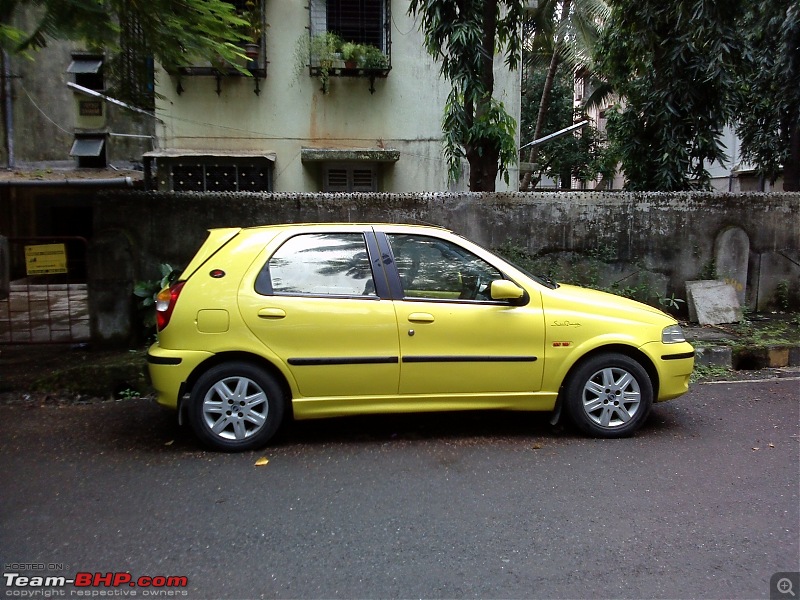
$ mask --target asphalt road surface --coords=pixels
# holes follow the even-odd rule
[[[66,406],[21,400],[0,405],[0,555],[3,565],[2,597],[42,597],[329,598],[769,598],[774,573],[800,571],[800,380],[776,379],[771,381],[696,385],[688,395],[655,408],[646,427],[633,439],[602,441],[583,438],[572,431],[550,427],[545,416],[508,413],[423,415],[345,419],[292,424],[277,445],[257,452],[229,455],[206,452],[161,409],[144,399]]]

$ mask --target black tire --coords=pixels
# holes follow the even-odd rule
[[[191,427],[202,443],[212,449],[233,452],[249,450],[264,446],[274,435],[280,426],[284,416],[286,399],[281,387],[268,372],[252,364],[237,361],[217,365],[211,368],[198,379],[190,394],[188,416]]]
[[[634,433],[646,420],[653,403],[653,385],[647,372],[638,362],[628,356],[616,353],[608,353],[594,356],[588,359],[571,374],[565,388],[565,404],[572,421],[581,431],[594,437],[611,438],[625,437]]]

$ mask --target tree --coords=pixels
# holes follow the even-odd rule
[[[521,42],[520,29],[522,10],[522,0],[410,0],[409,14],[420,17],[426,48],[430,55],[441,62],[440,74],[452,83],[446,103],[443,121],[444,145],[451,181],[460,178],[462,159],[467,159],[470,168],[469,187],[471,191],[494,191],[496,178],[499,172],[508,180],[508,166],[517,161],[516,123],[494,96],[494,54],[504,54],[507,68],[514,70],[518,68]]]
[[[601,26],[608,14],[607,6],[603,0],[541,0],[527,24],[532,33],[529,37],[532,43],[528,53],[531,58],[525,62],[528,69],[535,68],[544,62],[548,65],[547,73],[541,93],[536,122],[531,141],[540,139],[545,131],[545,124],[550,106],[550,100],[559,67],[565,62],[573,72],[577,66],[589,69],[591,51],[595,44]],[[522,191],[530,190],[531,172],[524,174],[520,187]],[[529,151],[528,162],[535,163],[540,147],[534,144]]]
[[[542,145],[537,154],[537,169],[531,173],[529,189],[535,189],[543,176],[558,177],[568,185],[572,177],[585,181],[593,178],[605,168],[604,158],[606,153],[601,142],[600,135],[596,128],[590,124],[586,126],[578,133],[562,137]],[[582,117],[581,111],[574,111],[573,104],[574,81],[572,72],[563,69],[556,74],[552,83],[549,107],[545,113],[540,112],[539,108],[546,79],[549,70],[546,65],[537,68],[527,69],[522,85],[522,105],[520,125],[521,139],[533,141],[539,115],[544,114],[544,120],[541,126],[544,131],[553,132],[566,128]]]
[[[661,0],[610,0],[611,16],[596,52],[596,60],[601,73],[623,100],[609,116],[608,129],[609,138],[620,156],[628,190],[670,191],[709,187],[710,180],[706,165],[726,159],[720,139],[723,128],[733,116],[729,99],[736,82],[734,72],[741,49],[737,31],[742,1],[710,2],[703,0],[677,0],[666,3]]]
[[[58,39],[81,41],[90,49],[103,49],[112,52],[120,50],[120,34],[130,27],[136,27],[148,53],[164,65],[170,67],[186,66],[198,58],[211,59],[218,57],[234,66],[244,55],[237,42],[247,39],[244,30],[249,23],[237,16],[234,5],[224,0],[150,0],[146,3],[129,0],[31,0],[1,0],[0,5],[0,46],[7,51],[20,53],[46,46],[49,40]],[[31,8],[37,19],[31,28],[22,29],[15,18],[21,11]]]
[[[760,174],[774,183],[783,165],[784,191],[800,191],[800,5],[794,0],[761,0],[749,6],[743,17],[744,44],[747,49],[737,72],[738,85],[734,99],[736,114],[736,130],[741,140],[742,158],[755,164]]]

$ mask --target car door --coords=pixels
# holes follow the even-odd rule
[[[395,315],[392,302],[385,297],[386,279],[379,261],[373,266],[371,257],[376,256],[374,234],[370,231],[355,231],[344,226],[330,230],[299,233],[284,240],[271,256],[263,258],[255,267],[259,273],[240,291],[240,309],[247,325],[264,344],[283,361],[293,377],[302,396],[311,397],[392,395],[398,393],[399,353]]]
[[[379,240],[389,245],[400,289],[394,293],[400,296],[395,302],[401,358],[400,393],[433,395],[472,394],[488,396],[539,391],[542,382],[544,332],[541,302],[537,294],[531,294],[524,307],[505,301],[492,301],[489,291],[492,281],[506,278],[499,269],[454,241],[425,234],[399,233],[387,228],[384,239],[379,233]]]

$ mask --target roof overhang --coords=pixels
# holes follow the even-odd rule
[[[143,158],[167,158],[171,159],[190,158],[216,158],[239,159],[266,159],[274,162],[277,154],[273,151],[212,150],[200,149],[160,149],[147,152],[143,154]]]
[[[400,155],[400,151],[395,149],[344,149],[338,148],[334,149],[322,148],[301,148],[301,161],[305,163],[320,162],[376,162],[387,163],[399,161]]]

